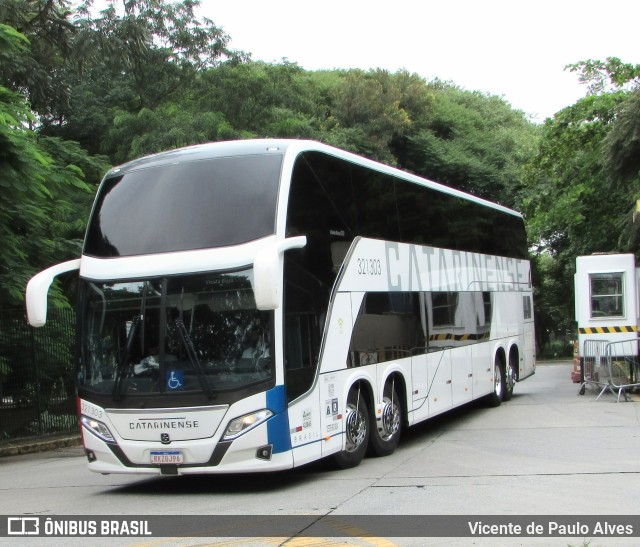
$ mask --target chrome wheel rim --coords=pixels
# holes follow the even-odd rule
[[[510,360],[507,366],[507,376],[506,378],[508,386],[507,386],[509,390],[513,389],[513,388],[515,384],[515,370]]]
[[[496,363],[494,369],[494,391],[496,396],[501,397],[502,395],[503,384],[502,379],[502,371],[500,365]]]
[[[355,452],[362,444],[366,437],[366,422],[363,413],[363,409],[358,409],[354,404],[347,404],[346,429],[346,446],[345,448],[347,452]]]
[[[384,397],[384,407],[382,412],[381,425],[379,429],[380,436],[383,441],[388,441],[394,437],[398,432],[400,428],[400,410],[397,404],[387,397]]]

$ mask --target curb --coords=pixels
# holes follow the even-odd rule
[[[61,448],[80,446],[82,445],[80,434],[74,434],[60,437],[46,438],[32,438],[20,439],[13,441],[4,442],[0,444],[0,457],[14,456],[40,452]]]

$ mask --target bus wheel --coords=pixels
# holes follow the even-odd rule
[[[370,432],[370,419],[369,414],[364,397],[360,394],[360,387],[351,390],[347,398],[345,422],[345,436],[346,438],[345,449],[333,456],[333,460],[338,467],[344,469],[357,466],[363,459],[367,448]]]
[[[509,401],[512,397],[516,381],[517,367],[516,357],[514,352],[512,352],[509,357],[505,377],[505,387],[503,395],[503,401]]]
[[[387,384],[384,391],[383,404],[381,415],[376,417],[372,429],[369,446],[370,452],[376,456],[386,456],[392,454],[398,445],[402,427],[402,405],[393,384]]]
[[[494,388],[492,393],[488,396],[488,400],[489,406],[496,407],[500,405],[503,399],[505,384],[502,364],[497,357],[494,364]]]

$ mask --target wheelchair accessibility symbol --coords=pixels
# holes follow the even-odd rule
[[[182,388],[184,384],[184,372],[181,370],[172,370],[167,372],[167,390],[177,390]]]

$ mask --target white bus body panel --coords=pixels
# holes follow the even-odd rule
[[[344,431],[345,403],[349,389],[355,382],[362,381],[373,387],[374,407],[382,402],[384,381],[391,373],[400,372],[406,384],[408,423],[414,424],[491,393],[493,386],[493,363],[496,347],[492,340],[501,339],[504,351],[515,341],[523,351],[523,342],[517,335],[521,327],[522,293],[530,291],[528,262],[495,258],[481,255],[359,238],[354,244],[330,308],[318,376],[311,390],[289,405],[287,409],[291,450],[273,455],[269,462],[256,459],[256,447],[268,444],[267,425],[263,424],[234,440],[218,466],[205,466],[230,419],[265,407],[264,395],[257,395],[235,404],[227,410],[217,408],[210,413],[206,432],[198,433],[198,438],[176,438],[169,448],[182,451],[186,464],[204,464],[178,468],[179,474],[260,471],[283,469],[313,461],[344,449]],[[460,291],[462,308],[472,291],[493,291],[491,331],[482,341],[454,347],[444,340],[442,349],[390,361],[347,368],[352,331],[364,297],[367,291],[380,292],[407,291]],[[128,428],[132,416],[147,416],[146,412],[106,411],[105,423],[117,436],[118,445],[132,463],[141,466],[150,461],[151,450],[164,448],[149,432],[137,438]],[[85,447],[100,456],[88,466],[98,472],[160,473],[160,469],[153,467],[124,467],[101,439],[84,430]],[[144,263],[134,258],[112,260],[120,276],[134,277],[149,274]],[[225,259],[228,266],[249,262],[259,249],[273,242],[264,240],[257,244],[248,244]],[[97,260],[84,257],[80,273],[89,278],[113,278],[113,272],[105,273]],[[196,251],[194,270],[204,269],[206,263],[218,261],[210,253]],[[385,329],[398,329],[397,319],[390,315],[387,325],[377,325],[379,336],[385,337]],[[281,324],[281,310],[276,310],[277,324]],[[472,326],[466,325],[460,331],[473,332]],[[281,340],[281,327],[277,326],[276,339]],[[278,354],[282,354],[282,344],[278,343]],[[280,383],[284,380],[279,374],[276,382]]]
[[[493,361],[494,357],[491,342],[472,345],[471,360],[473,364],[472,370],[473,376],[473,398],[475,399],[493,392]]]
[[[151,451],[181,451],[185,464],[193,467],[177,467],[177,473],[181,474],[221,472],[256,472],[286,469],[293,467],[293,453],[289,451],[273,454],[269,461],[256,458],[256,448],[270,444],[267,421],[233,440],[219,464],[215,466],[206,465],[223,435],[230,420],[261,409],[266,408],[266,396],[262,393],[247,398],[228,407],[221,405],[209,407],[170,409],[153,409],[142,411],[138,409],[103,409],[92,403],[81,401],[82,414],[97,418],[107,426],[125,457],[137,467],[125,467],[105,442],[83,426],[82,431],[85,450],[93,451],[98,458],[89,464],[89,470],[101,473],[140,473],[161,474],[161,469],[157,467],[143,467],[151,462]],[[152,420],[165,420],[170,418],[176,422],[183,421],[199,422],[192,428],[169,429],[173,441],[168,445],[161,444],[159,432],[167,429],[138,429],[136,425]]]
[[[451,363],[450,351],[445,350],[431,353],[427,355],[429,387],[429,417],[435,416],[452,408],[452,386]]]
[[[411,387],[408,391],[409,394],[410,406],[408,414],[409,424],[417,423],[429,417],[429,387],[428,360],[430,356],[426,354],[418,354],[411,357]]]
[[[535,364],[534,354],[533,317],[529,322],[530,326],[527,336],[523,330],[523,295],[531,296],[530,270],[528,261],[487,256],[478,254],[359,238],[353,245],[340,282],[336,301],[344,297],[343,291],[350,291],[353,322],[357,317],[365,291],[378,292],[409,291],[460,291],[463,307],[466,299],[472,297],[471,291],[491,291],[493,296],[491,332],[475,331],[479,341],[453,348],[450,341],[442,341],[442,350],[376,364],[377,383],[372,384],[381,390],[392,366],[402,373],[407,387],[408,421],[411,425],[493,392],[493,364],[496,351],[501,347],[507,356],[512,345],[517,344],[520,356],[519,378],[523,378],[533,373]],[[354,370],[341,372],[334,358],[328,359],[326,355],[321,364],[321,373],[325,371],[338,372],[337,379]],[[334,357],[340,361],[346,353],[349,342],[346,337],[341,342],[341,352]],[[333,318],[326,339],[335,340],[336,322]],[[474,332],[474,326],[465,324],[460,332]],[[353,380],[342,382],[347,390]],[[361,366],[356,369],[363,372],[370,366]],[[382,400],[381,394],[376,394],[376,404]],[[438,330],[433,328],[430,333],[437,336]],[[384,337],[384,328],[380,328],[380,336]],[[495,339],[501,339],[500,345],[495,343]],[[387,328],[395,328],[390,322]]]
[[[524,341],[522,345],[524,349],[524,355],[520,352],[520,370],[519,379],[523,379],[535,373],[535,357],[536,353],[535,340],[535,328],[533,316],[529,319],[524,319]]]
[[[451,360],[452,406],[458,406],[469,402],[473,399],[472,383],[473,379],[472,364],[472,350],[470,345],[450,350]]]

